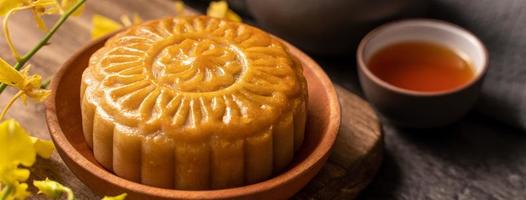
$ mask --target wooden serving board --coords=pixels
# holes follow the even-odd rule
[[[381,163],[383,146],[383,136],[378,118],[373,110],[363,99],[336,85],[336,89],[340,99],[342,118],[339,134],[328,162],[314,179],[292,199],[352,199],[369,183],[374,176]],[[117,20],[120,15],[137,13],[145,19],[152,19],[175,14],[172,2],[167,0],[135,1],[117,0],[113,1],[89,0],[83,16],[69,21],[57,33],[51,41],[51,45],[41,50],[31,62],[33,66],[32,71],[41,74],[45,77],[50,77],[57,71],[59,66],[81,46],[90,41],[89,34],[92,14],[101,14]],[[72,188],[78,199],[99,199],[83,183],[72,174],[56,153],[49,160],[39,159],[31,169],[32,173],[29,183],[34,179],[43,179],[47,177],[58,181]],[[45,121],[43,104],[29,103],[26,107],[17,101],[13,107],[7,117],[18,119],[27,130],[35,136],[49,139]],[[20,51],[25,52],[31,48],[43,34],[36,29],[31,14],[23,12],[12,17],[10,24],[14,41]],[[0,56],[8,59],[11,55],[3,38],[0,42]],[[9,88],[5,93],[0,96],[0,105],[5,105],[15,91]],[[29,199],[47,199],[42,196],[34,196]],[[57,17],[49,17],[48,21],[55,21]],[[29,190],[36,191],[31,186]]]
[[[334,85],[338,94],[341,107],[341,120],[340,129],[328,161],[316,177],[299,193],[293,199],[339,199],[343,200],[354,199],[358,194],[362,190],[366,187],[373,178],[381,164],[383,156],[383,133],[377,115],[368,103],[361,98],[338,85]]]

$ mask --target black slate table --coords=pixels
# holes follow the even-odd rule
[[[472,111],[462,120],[449,126],[438,129],[406,129],[397,127],[391,124],[383,123],[383,129],[385,136],[385,150],[384,161],[376,177],[367,189],[357,199],[413,199],[418,200],[422,199],[443,200],[455,199],[462,200],[517,200],[526,199],[526,135],[524,131],[509,126],[498,121],[482,115],[476,111]],[[359,87],[357,80],[354,63],[329,62],[322,59],[318,59],[333,81],[359,94]]]

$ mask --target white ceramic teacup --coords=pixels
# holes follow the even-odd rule
[[[380,26],[366,35],[362,40],[358,48],[357,57],[359,76],[361,85],[366,97],[382,115],[391,121],[402,126],[423,128],[428,127],[434,127],[446,125],[458,120],[467,113],[476,101],[480,90],[482,81],[487,68],[488,58],[487,50],[479,39],[471,33],[461,27],[442,21],[426,19],[418,19],[416,20],[407,20],[395,22]],[[392,44],[406,41],[424,41],[438,44],[448,47],[469,62],[474,69],[475,74],[472,80],[460,87],[445,91],[435,92],[424,92],[405,89],[390,84],[376,77],[367,66],[369,59],[381,49]]]

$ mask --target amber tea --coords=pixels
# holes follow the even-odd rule
[[[375,53],[368,62],[368,67],[373,74],[382,80],[388,83],[398,87],[410,90],[425,92],[434,92],[451,90],[463,86],[475,77],[473,68],[468,61],[464,59],[451,49],[441,45],[433,43],[418,41],[408,41],[391,45],[384,48]]]

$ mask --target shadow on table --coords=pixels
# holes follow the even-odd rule
[[[395,127],[390,124],[383,124],[386,135],[386,161],[372,184],[361,194],[359,199],[515,199],[523,197],[526,193],[523,189],[526,185],[522,177],[526,176],[526,158],[524,151],[526,144],[526,135],[520,130],[511,128],[476,113],[471,113],[464,119],[457,123],[447,127],[436,129],[411,129]]]
[[[395,128],[401,138],[412,143],[425,152],[451,164],[472,164],[483,161],[492,162],[495,160],[510,158],[510,162],[514,161],[513,156],[519,156],[523,154],[526,143],[526,136],[521,130],[510,127],[480,115],[478,113],[472,112],[462,120],[452,125],[446,127],[435,129],[417,129]]]
[[[509,128],[490,119],[472,113],[463,120],[453,125],[438,129],[410,129],[395,127],[390,124],[384,124],[384,130],[386,138],[385,157],[383,164],[374,180],[367,189],[363,191],[357,199],[361,200],[368,199],[516,199],[526,194],[523,189],[526,185],[522,177],[526,176],[526,157],[523,152],[526,145],[526,135],[517,129]]]
[[[357,199],[394,199],[397,190],[400,184],[400,168],[396,160],[394,159],[392,154],[387,150],[384,153],[384,157],[382,165],[379,170],[377,174],[373,180],[365,190],[361,192]]]

